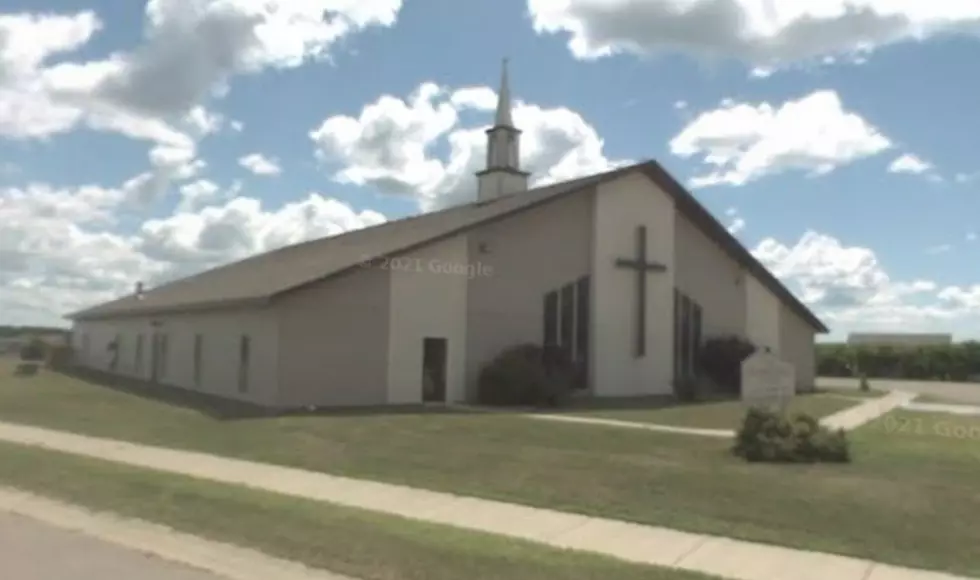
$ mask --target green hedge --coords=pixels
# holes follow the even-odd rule
[[[732,450],[734,454],[750,462],[793,463],[809,463],[820,462],[845,463],[851,460],[849,445],[846,435],[842,430],[832,431],[820,425],[817,419],[805,414],[797,414],[789,416],[768,409],[754,408],[748,411],[736,436],[736,441]]]
[[[862,374],[874,378],[895,378],[929,380],[967,381],[980,376],[980,342],[970,341],[956,344],[900,347],[838,344],[817,344],[817,375],[832,377],[856,377]]]

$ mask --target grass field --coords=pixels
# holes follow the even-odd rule
[[[0,420],[206,452],[412,486],[816,550],[866,557],[889,563],[980,575],[980,528],[975,517],[980,511],[980,443],[930,433],[908,433],[881,419],[853,434],[855,462],[849,465],[792,466],[750,465],[731,457],[726,440],[600,427],[535,421],[506,415],[440,413],[356,414],[221,421],[189,408],[167,405],[48,372],[29,378],[15,378],[7,371],[0,375]],[[950,419],[978,425],[977,420],[962,417]],[[906,417],[902,411],[887,417]]]
[[[297,499],[59,453],[0,443],[0,483],[97,510],[160,523],[181,531],[257,550],[363,580],[511,580],[517,578],[531,580],[597,580],[611,578],[630,580],[710,580],[706,575],[627,563],[596,555],[560,550],[506,538],[322,503]]]
[[[631,409],[619,402],[620,408],[571,409],[566,413],[582,416],[675,426],[733,430],[738,428],[747,410],[746,406],[739,401],[724,401],[679,405],[675,402],[668,403],[655,400],[637,400]],[[805,413],[821,418],[849,408],[861,402],[831,394],[803,394],[794,398],[786,409],[790,413]]]

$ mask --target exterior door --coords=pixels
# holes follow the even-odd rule
[[[448,346],[446,338],[424,338],[423,343],[422,382],[424,402],[446,402],[447,390],[446,382],[447,376],[447,356]]]

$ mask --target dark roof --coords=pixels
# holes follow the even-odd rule
[[[365,261],[404,252],[442,238],[457,234],[484,223],[502,218],[575,192],[582,191],[634,171],[642,172],[674,198],[678,209],[731,256],[785,302],[795,312],[821,333],[829,331],[821,321],[744,248],[705,208],[655,161],[648,161],[599,174],[533,189],[487,202],[477,202],[384,223],[339,235],[310,241],[282,248],[219,267],[145,291],[141,299],[131,295],[71,314],[68,318],[80,320],[207,309],[223,306],[266,303],[285,292],[352,270]]]

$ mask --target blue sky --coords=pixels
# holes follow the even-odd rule
[[[837,337],[851,330],[928,330],[980,338],[980,117],[977,113],[980,9],[957,3],[908,3],[873,0],[798,1],[762,10],[756,0],[507,0],[460,2],[441,0],[315,0],[304,4],[237,0],[65,1],[7,0],[0,14],[0,323],[58,323],[61,313],[129,291],[136,279],[158,282],[281,245],[471,200],[502,56],[510,57],[516,122],[524,132],[524,161],[540,182],[569,178],[647,157],[659,160],[829,324]]]

